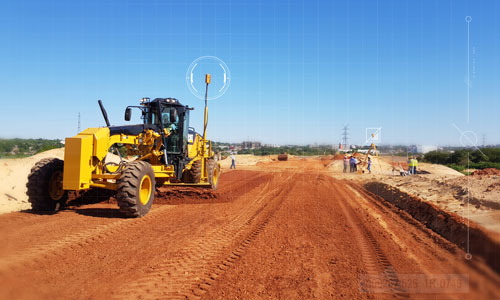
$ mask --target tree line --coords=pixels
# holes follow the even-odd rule
[[[475,169],[495,168],[500,169],[500,148],[483,148],[475,150],[467,149],[463,149],[452,151],[433,151],[429,152],[424,155],[424,161],[434,163],[446,165],[460,171],[468,168]]]
[[[16,138],[14,139],[0,139],[0,157],[5,158],[13,158],[30,156],[38,153],[53,149],[58,148],[64,147],[60,140],[36,139],[22,139]]]

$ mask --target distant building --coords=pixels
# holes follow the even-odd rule
[[[237,151],[236,152],[240,150],[242,150],[242,146],[240,145],[231,144],[229,147],[229,149],[233,151],[233,152]]]
[[[242,149],[256,149],[261,148],[261,142],[251,141],[243,141],[241,147],[242,145]]]
[[[265,147],[274,148],[280,148],[280,145],[276,144],[264,144],[261,146]]]
[[[434,151],[442,149],[442,148],[432,145],[410,145],[408,148],[408,152],[413,153],[413,154],[420,153],[424,154],[430,152],[430,151]]]
[[[416,148],[416,152],[425,154],[429,152],[438,150],[438,147],[433,145],[417,145]]]

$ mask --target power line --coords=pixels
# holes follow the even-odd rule
[[[342,143],[343,149],[347,150],[347,148],[349,144],[349,135],[348,130],[349,132],[349,126],[347,123],[342,129]]]
[[[77,130],[77,134],[81,132],[81,115],[79,111],[78,116],[78,123]]]

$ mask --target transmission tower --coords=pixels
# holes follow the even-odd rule
[[[482,143],[483,149],[486,145],[486,134],[483,134],[482,137]]]
[[[81,116],[79,111],[78,116],[78,123],[77,130],[77,134],[81,132]]]
[[[344,150],[347,150],[347,148],[349,144],[349,136],[348,129],[349,131],[349,126],[347,123],[342,129],[342,145]]]

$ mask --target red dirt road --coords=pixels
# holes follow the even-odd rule
[[[465,260],[463,251],[391,206],[382,205],[361,187],[350,182],[335,179],[322,172],[319,163],[302,161],[297,166],[270,171],[237,170],[224,173],[215,197],[159,201],[146,217],[138,219],[121,219],[114,204],[103,203],[73,207],[54,215],[39,215],[28,213],[13,213],[0,216],[1,239],[0,252],[0,299],[289,299],[500,299],[500,278],[480,259]]]

